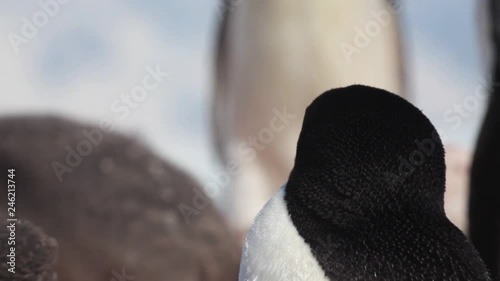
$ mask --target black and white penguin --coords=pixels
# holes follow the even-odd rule
[[[500,169],[500,56],[500,0],[481,0],[483,16],[489,22],[483,30],[488,41],[486,45],[491,52],[486,52],[486,58],[490,53],[491,65],[491,84],[487,110],[477,142],[472,164],[470,184],[469,211],[469,234],[471,239],[491,273],[492,280],[500,280],[500,181],[499,177]]]
[[[351,86],[329,91],[320,96],[307,108],[297,147],[295,164],[287,183],[263,208],[251,227],[245,243],[239,277],[239,281],[285,280],[290,281],[367,280],[490,280],[486,268],[475,249],[462,232],[449,221],[444,212],[445,166],[443,145],[434,127],[422,112],[404,99],[384,90],[363,86]]]

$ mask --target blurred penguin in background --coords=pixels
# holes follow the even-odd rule
[[[180,280],[193,281],[232,281],[237,278],[240,252],[238,244],[221,217],[195,181],[172,165],[158,157],[138,141],[97,127],[51,117],[5,117],[0,119],[0,188],[7,192],[7,169],[15,169],[16,195],[16,217],[31,222],[57,241],[58,257],[54,267],[60,281],[77,281],[144,280],[151,281]],[[17,257],[19,266],[29,258],[30,251],[20,248]],[[0,196],[0,205],[7,206],[7,196]],[[31,264],[29,268],[39,268],[39,264]],[[3,247],[5,236],[0,236]],[[37,280],[52,280],[45,278]]]
[[[463,231],[467,231],[468,223],[467,209],[469,194],[469,190],[470,170],[472,154],[470,150],[459,145],[449,144],[445,146],[446,176],[445,208],[447,217],[459,228]]]
[[[385,89],[405,97],[404,82],[404,69],[402,61],[398,16],[401,7],[393,1],[379,0],[372,1],[356,0],[348,1],[332,0],[294,1],[286,0],[270,0],[234,1],[226,0],[222,6],[222,19],[219,31],[216,65],[216,78],[213,109],[215,139],[219,154],[230,173],[233,166],[239,166],[238,172],[234,172],[227,187],[227,195],[223,203],[230,223],[244,236],[256,214],[279,186],[284,183],[293,164],[295,149],[305,109],[318,94],[330,89],[359,83]]]
[[[492,46],[487,54],[493,63],[490,66],[493,73],[491,80],[489,103],[482,127],[478,138],[472,167],[470,185],[469,220],[469,227],[470,237],[490,271],[494,280],[499,280],[500,246],[500,233],[499,229],[500,219],[500,97],[500,16],[500,0],[483,0],[483,11],[488,11],[486,18],[490,20],[487,29],[489,41],[487,45]]]

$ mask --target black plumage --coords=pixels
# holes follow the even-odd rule
[[[470,237],[490,271],[493,280],[499,280],[500,270],[500,182],[498,178],[500,170],[500,76],[500,1],[496,0],[488,0],[488,6],[490,14],[491,28],[490,32],[493,45],[493,72],[491,89],[491,94],[489,97],[489,103],[483,124],[478,139],[472,165],[470,185],[469,212],[469,231]]]
[[[287,185],[285,198],[293,223],[310,248],[329,279],[337,280],[489,280],[487,271],[477,252],[462,232],[449,221],[444,213],[445,165],[443,145],[434,127],[421,111],[402,98],[382,90],[364,86],[352,86],[327,92],[320,96],[308,107],[298,144],[295,164]]]

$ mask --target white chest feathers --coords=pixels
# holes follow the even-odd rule
[[[319,264],[314,257],[309,247],[294,226],[288,213],[284,199],[285,191],[285,187],[282,187],[270,200],[259,213],[254,222],[248,234],[243,252],[242,261],[240,267],[239,281],[329,281]]]

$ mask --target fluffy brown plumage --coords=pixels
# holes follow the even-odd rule
[[[213,281],[234,280],[237,276],[239,251],[230,232],[212,204],[205,198],[206,206],[190,217],[190,224],[186,223],[179,209],[181,203],[192,207],[196,192],[203,194],[197,183],[178,169],[158,157],[138,141],[113,133],[102,131],[102,141],[97,145],[92,145],[92,152],[87,156],[83,156],[80,164],[72,169],[66,161],[68,146],[75,150],[82,142],[88,139],[83,132],[91,132],[94,127],[50,117],[25,117],[21,118],[4,118],[0,120],[0,172],[0,189],[4,190],[8,168],[16,168],[18,218],[26,218],[40,226],[49,235],[56,238],[59,244],[59,258],[57,269],[60,279],[67,281],[75,280],[108,281],[122,273],[136,280],[196,280]],[[52,166],[55,160],[73,171],[63,174],[61,183]],[[7,203],[2,195],[1,204]]]

